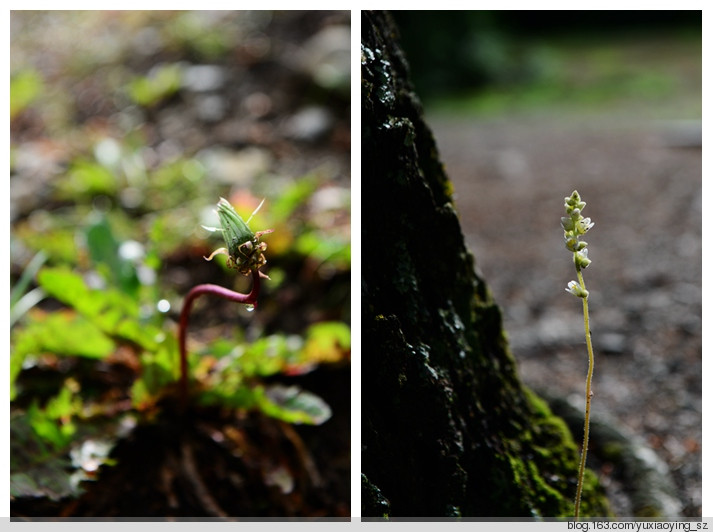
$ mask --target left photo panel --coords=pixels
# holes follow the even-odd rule
[[[10,12],[10,519],[247,520],[349,520],[351,509],[351,13],[347,11],[14,11]]]

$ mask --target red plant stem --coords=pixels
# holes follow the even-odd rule
[[[209,294],[242,304],[251,304],[257,308],[257,300],[260,289],[260,276],[258,270],[253,270],[253,282],[251,291],[247,294],[239,293],[217,285],[209,284],[203,284],[193,287],[185,297],[179,321],[179,340],[180,362],[180,388],[181,404],[185,407],[188,395],[188,366],[186,344],[186,333],[188,326],[190,313],[192,305],[195,299],[203,294]]]

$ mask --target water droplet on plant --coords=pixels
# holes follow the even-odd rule
[[[253,304],[247,304],[246,303],[245,308],[248,312],[250,312],[254,311],[255,307]]]
[[[161,299],[157,304],[157,308],[159,312],[165,313],[169,311],[171,307],[170,303],[169,301],[165,299]]]

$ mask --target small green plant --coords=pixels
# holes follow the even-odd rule
[[[185,299],[179,322],[179,346],[181,361],[181,401],[184,406],[187,399],[188,389],[188,364],[186,348],[186,333],[191,307],[195,299],[203,294],[211,294],[232,301],[245,304],[251,311],[257,307],[257,299],[260,289],[260,277],[269,278],[258,270],[267,263],[263,253],[267,248],[267,244],[259,241],[261,235],[271,233],[272,229],[254,233],[249,228],[247,224],[261,207],[262,202],[245,222],[236,212],[230,203],[221,197],[217,207],[221,228],[205,228],[211,231],[221,231],[228,248],[220,248],[212,253],[206,260],[211,260],[216,254],[223,254],[228,256],[227,265],[245,275],[252,275],[253,285],[249,294],[238,293],[220,286],[211,284],[204,284],[194,287],[188,294]]]
[[[561,224],[564,230],[564,236],[567,249],[573,253],[573,259],[577,276],[577,281],[572,280],[568,284],[566,291],[582,299],[585,334],[588,353],[588,369],[586,383],[586,400],[583,443],[579,467],[577,489],[575,501],[575,518],[579,518],[585,464],[588,448],[590,411],[592,392],[592,380],[594,360],[589,323],[588,300],[589,293],[585,286],[582,272],[591,262],[588,256],[587,242],[580,240],[580,236],[586,234],[594,225],[590,218],[584,218],[581,213],[586,204],[581,199],[579,194],[575,189],[570,196],[565,198],[565,208],[567,215],[561,218]]]
[[[247,221],[243,220],[227,200],[220,198],[217,211],[222,228],[203,227],[210,231],[222,231],[227,248],[219,248],[206,259],[211,260],[215,255],[222,254],[228,257],[227,263],[229,267],[234,269],[247,276],[259,270],[266,262],[263,252],[267,249],[267,245],[259,240],[262,235],[272,233],[272,229],[262,231],[254,233],[250,230],[247,224],[262,206],[264,200],[258,206]],[[264,274],[258,272],[260,277],[268,278]]]

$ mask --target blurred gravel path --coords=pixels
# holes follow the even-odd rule
[[[587,236],[592,264],[586,271],[595,355],[593,415],[607,417],[647,443],[670,468],[684,516],[701,516],[702,359],[701,322],[701,178],[700,124],[694,123],[628,121],[611,119],[582,120],[545,117],[490,121],[435,116],[429,118],[447,171],[454,184],[456,204],[467,242],[504,313],[506,330],[524,382],[535,388],[582,403],[587,362],[580,303],[563,290],[575,274],[570,253],[565,249],[559,221],[564,212],[563,199],[576,188],[588,204],[584,213],[597,224]],[[619,500],[614,472],[605,466],[598,474]],[[617,512],[626,512],[626,502],[615,502]]]

